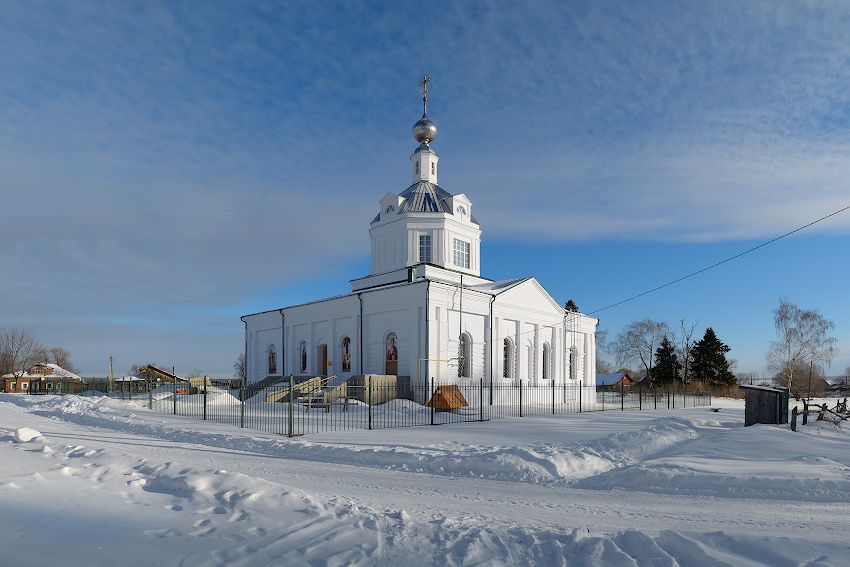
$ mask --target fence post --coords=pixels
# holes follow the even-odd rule
[[[520,378],[519,381],[519,416],[523,418],[522,411],[522,378]]]
[[[479,385],[479,406],[480,410],[479,413],[480,421],[484,422],[483,409],[483,390],[484,386],[483,379],[481,377]]]
[[[240,428],[244,428],[245,406],[246,401],[245,399],[247,392],[246,393],[247,372],[243,377],[240,386]]]
[[[368,380],[368,429],[371,430],[372,428],[372,404],[373,400],[372,383],[372,377],[370,376]]]
[[[556,412],[555,408],[556,398],[555,382],[553,378],[551,382],[552,386],[552,412],[555,416]]]
[[[204,376],[204,380],[203,403],[203,420],[207,420],[207,382],[208,378]]]
[[[153,410],[153,403],[152,405],[153,400],[152,395],[152,381],[148,379],[147,384],[149,395],[149,409]]]
[[[288,434],[289,438],[294,436],[294,392],[293,388],[292,375],[290,377],[290,382],[288,410],[288,416],[287,420]]]
[[[430,402],[431,406],[430,411],[430,425],[435,425],[435,411],[434,388],[435,380],[432,376],[428,382],[430,391],[425,396],[431,395]]]
[[[583,412],[582,411],[582,407],[583,387],[583,380],[580,380],[578,384],[579,384],[578,396],[579,402],[579,413]]]
[[[621,382],[621,411],[624,411],[624,402],[625,396],[624,383]]]
[[[639,403],[639,410],[642,410],[642,386],[640,383],[638,387]]]
[[[177,416],[177,384],[176,379],[172,379],[173,389],[173,414]]]

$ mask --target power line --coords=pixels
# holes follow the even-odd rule
[[[659,290],[709,270],[766,246],[786,237],[810,227],[820,222],[850,209],[850,205],[821,218],[752,248],[709,266],[629,298],[596,310],[584,314],[590,315],[628,302]],[[537,330],[532,329],[511,335],[513,337],[518,337],[535,333],[542,329],[554,329],[561,326],[562,323],[551,325],[543,325]],[[454,351],[450,346],[439,351],[440,356]],[[484,345],[495,341],[495,339],[482,341]]]
[[[820,222],[850,209],[850,206],[847,206],[808,224],[793,230],[764,243],[709,266],[644,292],[629,298],[596,310],[591,311],[586,314],[591,315],[631,301],[677,283],[694,276],[709,270],[759,249],[786,237],[810,227]]]

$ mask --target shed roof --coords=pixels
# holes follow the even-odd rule
[[[630,376],[626,373],[615,373],[611,374],[596,374],[596,386],[603,386],[612,385],[616,384],[625,378],[629,382],[633,382]]]

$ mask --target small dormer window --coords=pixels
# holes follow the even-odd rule
[[[431,174],[435,174],[435,164],[433,161],[431,164]]]
[[[420,163],[421,162],[417,161],[415,163],[415,174],[419,174],[420,172]]]
[[[466,215],[466,211],[465,207],[461,205],[462,206],[458,206],[457,209],[458,214],[462,215]]]
[[[389,213],[395,210],[395,207],[392,205],[388,205],[386,208],[385,213]]]

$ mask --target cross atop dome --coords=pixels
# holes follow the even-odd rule
[[[432,79],[425,74],[423,76],[423,81],[419,83],[419,86],[422,87],[423,93],[423,114],[427,114],[427,100],[428,84]]]
[[[423,95],[423,115],[421,119],[414,124],[412,133],[414,138],[424,147],[434,140],[437,134],[437,129],[436,124],[427,117],[428,84],[432,79],[425,74],[419,85],[422,89]]]

